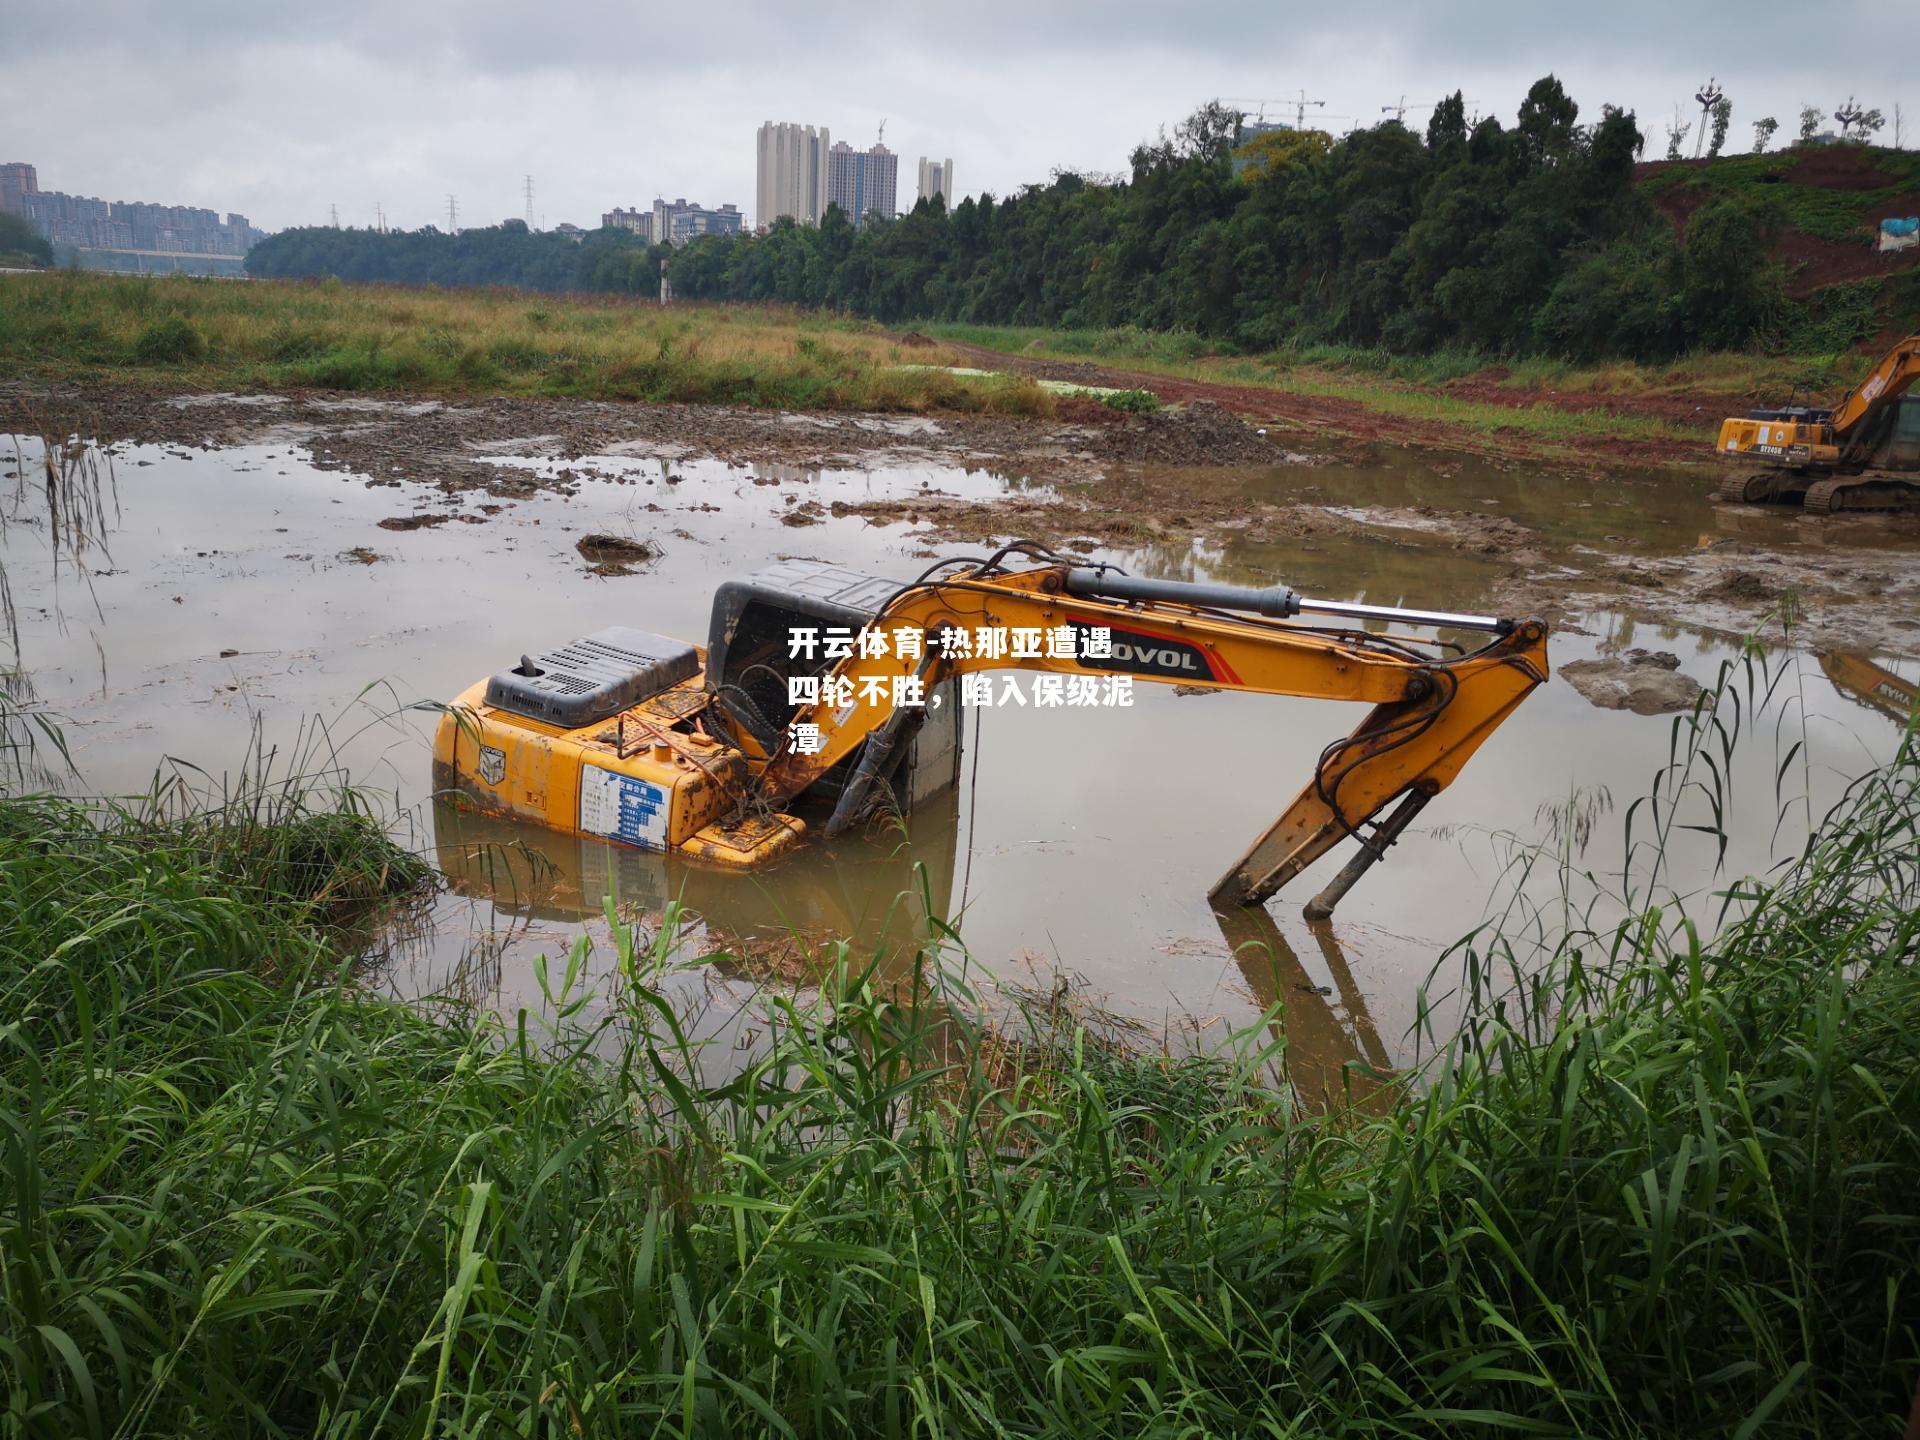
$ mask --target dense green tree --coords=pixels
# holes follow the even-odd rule
[[[52,263],[53,253],[51,244],[37,233],[25,219],[8,212],[0,212],[0,264],[18,264],[22,261],[32,264],[44,266]]]
[[[1394,120],[1335,139],[1315,131],[1268,131],[1234,148],[1243,116],[1217,101],[1134,149],[1124,178],[1061,171],[1008,195],[922,202],[900,218],[871,217],[858,226],[834,207],[816,228],[781,219],[760,235],[706,236],[671,252],[642,245],[626,232],[598,231],[576,244],[513,224],[454,235],[292,230],[257,247],[248,264],[255,273],[653,294],[664,262],[678,298],[799,303],[904,323],[924,319],[1016,325],[1192,330],[1226,346],[1261,348],[1326,341],[1421,351],[1450,345],[1490,352],[1663,359],[1695,345],[1740,346],[1768,333],[1782,313],[1779,270],[1769,260],[1775,222],[1768,207],[1730,200],[1701,208],[1681,235],[1636,189],[1634,170],[1647,142],[1632,114],[1607,105],[1591,123],[1553,75],[1530,88],[1510,130],[1491,117],[1472,124],[1458,91],[1436,106],[1422,136]]]

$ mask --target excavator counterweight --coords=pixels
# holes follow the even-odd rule
[[[719,588],[705,650],[632,629],[608,628],[473,685],[441,718],[434,748],[444,783],[482,809],[720,866],[751,869],[789,853],[814,827],[833,837],[887,798],[903,808],[958,777],[960,702],[978,671],[1017,669],[1075,679],[1077,685],[1139,681],[1353,702],[1368,707],[1356,729],[1323,749],[1305,788],[1212,890],[1217,903],[1259,904],[1345,839],[1360,850],[1311,907],[1323,916],[1549,671],[1542,622],[1316,600],[1279,586],[1263,591],[1142,579],[1017,543],[984,560],[945,561],[910,582],[887,580],[816,562],[792,560]],[[1467,653],[1436,638],[1355,629],[1350,621],[1392,622],[1490,637]],[[816,643],[823,626],[844,637],[839,651]]]

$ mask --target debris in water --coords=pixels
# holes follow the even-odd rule
[[[1759,575],[1749,571],[1734,571],[1712,586],[1700,592],[1699,599],[1745,603],[1761,603],[1773,601],[1781,595],[1781,590]]]
[[[448,514],[417,513],[409,516],[388,517],[377,522],[380,528],[396,531],[409,531],[436,526],[446,523],[455,517]]]
[[[819,524],[827,512],[818,502],[808,501],[787,510],[781,517],[781,523],[790,527],[803,527]],[[789,496],[787,501],[791,504],[794,497]]]
[[[1703,691],[1699,683],[1679,671],[1680,658],[1669,652],[1652,652],[1636,648],[1614,657],[1570,662],[1559,667],[1558,673],[1594,706],[1648,716],[1691,710]]]
[[[660,547],[649,542],[614,535],[594,533],[583,536],[576,542],[576,550],[588,561],[592,573],[604,576],[616,576],[634,573],[635,567],[656,559],[663,553]]]

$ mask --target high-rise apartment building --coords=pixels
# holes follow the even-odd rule
[[[26,208],[25,197],[38,191],[36,169],[32,164],[20,162],[0,164],[0,211],[24,215]]]
[[[654,239],[652,210],[616,207],[601,215],[601,223],[604,228],[624,229],[635,233],[642,239],[650,242]]]
[[[829,153],[827,194],[830,203],[837,205],[855,225],[864,223],[868,216],[876,213],[890,220],[896,215],[898,157],[879,142],[867,151],[855,151],[843,141],[833,145]]]
[[[783,216],[789,216],[803,224],[817,225],[828,203],[828,162],[829,134],[826,128],[786,123],[765,122],[758,130],[755,223],[764,228]]]
[[[953,204],[953,162],[950,157],[942,161],[935,161],[923,156],[919,162],[918,187],[918,199],[929,200],[936,194],[940,195],[949,210]]]

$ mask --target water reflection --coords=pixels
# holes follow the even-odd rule
[[[954,889],[962,849],[959,798],[951,792],[923,802],[911,817],[880,824],[865,835],[809,845],[778,867],[746,874],[700,866],[672,853],[642,851],[475,812],[451,794],[439,797],[433,806],[435,856],[454,894],[485,903],[505,922],[473,936],[468,965],[499,984],[502,963],[527,941],[547,937],[539,921],[575,925],[602,915],[609,896],[617,914],[639,925],[657,924],[673,900],[691,914],[681,948],[686,957],[707,957],[727,980],[805,985],[831,942],[844,939],[856,957],[878,960],[880,976],[903,977],[937,922],[954,918],[965,901]],[[1213,912],[1258,1010],[1277,1009],[1276,1036],[1285,1039],[1293,1084],[1308,1104],[1364,1103],[1382,1089],[1395,1065],[1339,942],[1328,925],[1314,931],[1332,988],[1315,981],[1265,908],[1224,907]]]
[[[1263,1010],[1277,1010],[1274,1037],[1285,1042],[1288,1068],[1294,1088],[1306,1104],[1328,1107],[1352,1102],[1364,1105],[1383,1096],[1395,1067],[1331,924],[1322,923],[1310,927],[1333,986],[1316,983],[1265,907],[1214,906],[1215,918],[1256,1003]]]

